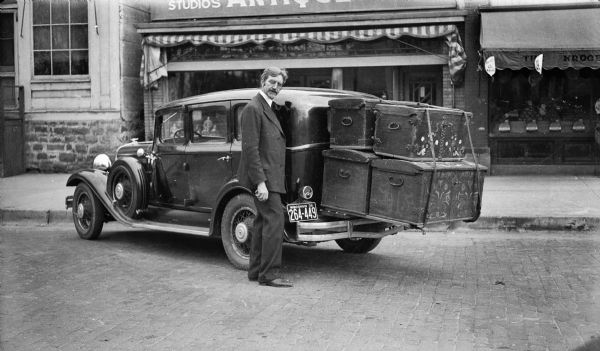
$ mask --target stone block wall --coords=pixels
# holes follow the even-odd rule
[[[49,173],[69,173],[82,168],[90,168],[96,155],[100,153],[107,153],[113,160],[117,146],[129,141],[127,129],[120,120],[66,121],[42,121],[28,120],[26,124],[26,140],[25,144],[26,160],[26,169]]]

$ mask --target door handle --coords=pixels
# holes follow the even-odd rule
[[[224,156],[217,159],[218,161],[222,161],[229,162],[231,160],[231,156],[227,155],[228,156]]]

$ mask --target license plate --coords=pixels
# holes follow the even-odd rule
[[[300,203],[296,203],[288,204],[287,207],[288,217],[290,222],[295,222],[315,220],[318,219],[317,208],[316,203],[312,202],[304,202]]]

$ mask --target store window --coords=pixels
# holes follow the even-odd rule
[[[587,68],[578,70],[572,69],[561,70],[557,69],[544,70],[542,76],[533,70],[522,69],[517,71],[509,70],[504,70],[497,72],[491,85],[489,105],[490,126],[493,134],[500,136],[518,136],[553,135],[588,136],[593,134],[593,129],[599,119],[600,109],[600,72]]]
[[[261,70],[246,70],[244,71],[210,71],[188,72],[170,72],[168,78],[169,97],[170,101],[186,97],[217,91],[232,89],[255,87],[258,88],[260,84],[260,78]]]
[[[238,71],[202,71],[170,72],[168,78],[169,101],[191,96],[222,90],[245,88],[258,88],[260,84],[260,77],[262,70],[242,70]],[[369,93],[384,98],[391,97],[392,87],[391,68],[383,67],[361,67],[359,68],[341,68],[344,84],[344,89]],[[284,87],[333,88],[333,68],[313,68],[307,69],[293,68],[288,70],[289,77]]]
[[[89,73],[88,60],[88,0],[32,0],[33,12],[33,40],[34,74],[38,76],[58,76],[85,75]]]

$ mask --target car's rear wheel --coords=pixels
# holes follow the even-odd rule
[[[139,216],[139,210],[146,208],[146,185],[142,170],[141,165],[134,163],[131,165],[119,159],[112,167],[108,178],[107,185],[108,190],[113,200],[116,210],[126,217],[135,218]]]
[[[370,238],[352,238],[350,239],[341,239],[335,240],[337,244],[344,252],[353,253],[366,253],[371,251],[377,247],[381,241],[381,238],[376,239]]]
[[[223,213],[221,224],[221,236],[224,249],[227,256],[233,266],[239,269],[247,270],[249,265],[251,234],[253,223],[257,212],[252,197],[247,194],[239,194],[232,198],[227,204]]]
[[[100,234],[103,227],[105,215],[104,214],[105,209],[98,198],[94,194],[88,185],[81,183],[76,186],[73,198],[73,206],[72,211],[75,227],[78,234],[82,239],[92,240],[97,239]]]

